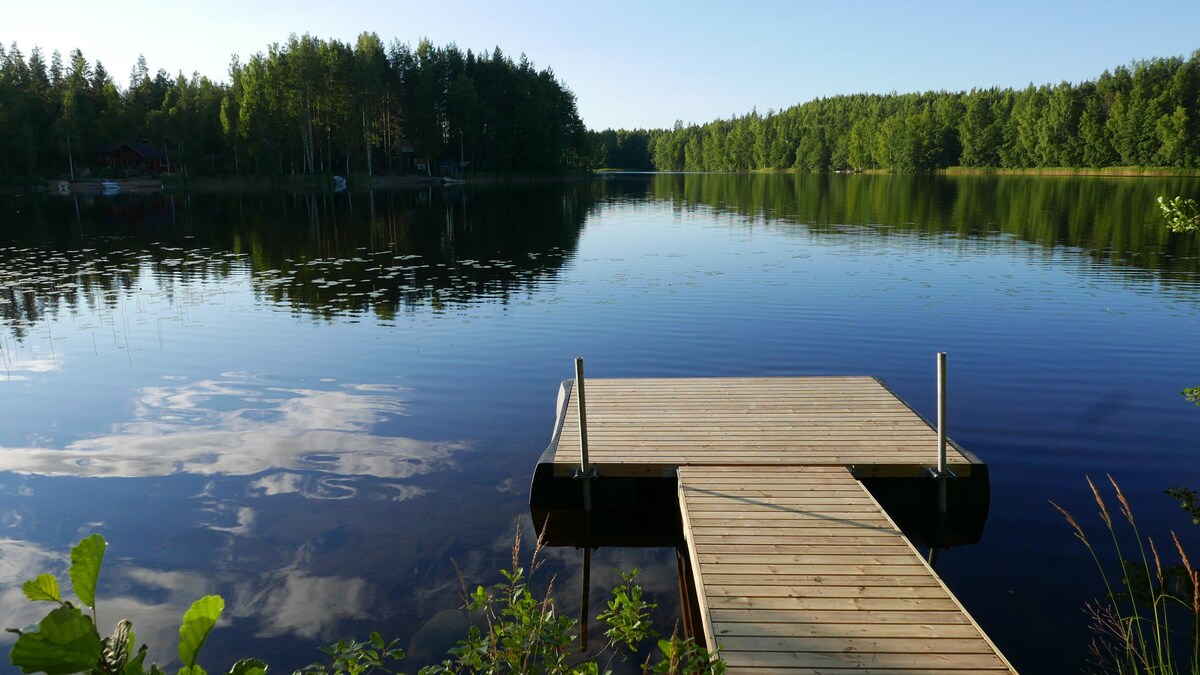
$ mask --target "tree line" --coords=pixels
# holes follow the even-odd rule
[[[766,169],[795,169],[813,171],[850,171],[861,170],[924,171],[954,166],[1009,168],[1146,166],[1200,169],[1200,49],[1189,57],[1153,58],[1105,72],[1095,81],[1010,89],[990,88],[959,92],[846,95],[822,98],[764,115],[755,111],[743,116],[684,126],[680,121],[670,130],[608,130],[591,133],[597,162],[607,167],[669,171],[744,171]]]
[[[439,159],[470,162],[472,170],[555,170],[583,166],[590,156],[585,129],[578,115],[574,94],[548,69],[538,69],[523,55],[516,62],[497,47],[490,54],[436,46],[424,39],[415,46],[395,41],[386,46],[375,33],[364,33],[353,43],[294,35],[243,62],[233,55],[226,83],[197,74],[171,76],[162,69],[152,76],[143,56],[132,69],[127,87],[119,86],[100,60],[91,64],[77,48],[64,60],[57,50],[47,59],[36,46],[26,58],[16,43],[0,51],[0,178],[59,176],[92,164],[93,153],[107,145],[135,141],[163,151],[182,172],[284,175],[332,172],[373,174],[436,165]]]

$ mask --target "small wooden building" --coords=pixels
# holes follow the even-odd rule
[[[128,175],[169,173],[171,169],[169,159],[163,149],[155,147],[147,143],[137,142],[106,145],[95,152],[95,163],[102,167],[115,168],[123,171]]]

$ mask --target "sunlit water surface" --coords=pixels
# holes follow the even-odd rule
[[[1167,543],[1170,528],[1194,546],[1199,531],[1161,491],[1174,484],[1200,486],[1200,412],[1178,393],[1200,383],[1200,261],[1196,237],[1166,234],[1153,202],[1159,194],[1195,194],[1197,183],[1176,179],[694,175],[624,177],[568,184],[368,194],[66,197],[0,197],[0,627],[29,625],[47,608],[24,601],[19,583],[45,570],[64,576],[69,546],[89,532],[101,532],[110,542],[99,592],[102,624],[127,616],[159,662],[173,660],[178,621],[191,600],[210,592],[226,598],[225,620],[205,648],[209,672],[252,654],[284,673],[317,659],[316,645],[376,629],[407,644],[410,671],[441,656],[465,630],[455,566],[470,585],[497,581],[520,528],[528,551],[533,532],[526,506],[531,469],[550,438],[558,381],[572,376],[571,358],[584,355],[591,377],[878,375],[927,419],[934,416],[934,353],[949,352],[951,436],[991,465],[992,507],[981,544],[942,552],[937,570],[999,646],[1022,672],[1077,672],[1084,662],[1088,633],[1082,603],[1103,591],[1088,554],[1047,500],[1075,510],[1086,528],[1100,527],[1083,475],[1112,475],[1125,489],[1145,533]],[[593,610],[618,569],[640,565],[667,631],[678,616],[674,555],[670,550],[601,549],[593,560]],[[540,582],[554,580],[564,612],[578,612],[581,552],[550,549]]]

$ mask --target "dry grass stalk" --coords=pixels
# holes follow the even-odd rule
[[[1122,506],[1122,513],[1126,518],[1130,524],[1136,526],[1132,512],[1128,502],[1119,486],[1111,475],[1105,474],[1114,488],[1118,498]]]

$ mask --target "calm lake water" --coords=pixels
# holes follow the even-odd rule
[[[558,381],[572,377],[572,357],[583,355],[591,377],[827,375],[878,375],[926,418],[935,418],[934,353],[949,352],[950,435],[992,467],[992,508],[980,544],[941,552],[938,572],[1022,672],[1078,672],[1085,660],[1088,618],[1080,606],[1103,591],[1089,556],[1047,500],[1063,503],[1100,539],[1100,522],[1083,476],[1111,474],[1124,488],[1144,529],[1166,550],[1171,528],[1200,556],[1200,531],[1161,490],[1177,483],[1200,488],[1200,412],[1178,393],[1200,383],[1200,240],[1166,232],[1153,200],[1159,195],[1198,194],[1200,182],[1181,179],[970,177],[656,175],[515,188],[485,187],[386,193],[0,198],[0,627],[28,625],[47,607],[26,603],[18,585],[41,571],[65,573],[69,546],[92,531],[110,542],[98,595],[102,624],[127,616],[159,662],[173,659],[179,618],[193,599],[209,592],[226,597],[226,619],[211,637],[203,660],[210,672],[253,654],[283,673],[317,659],[316,645],[378,629],[408,641],[410,672],[440,656],[464,631],[455,565],[471,585],[498,581],[519,527],[532,538],[526,501],[533,466],[550,438]],[[639,565],[668,631],[678,610],[673,550],[602,549],[593,559],[593,614],[619,568]],[[565,611],[577,612],[581,552],[553,549],[545,554]]]

